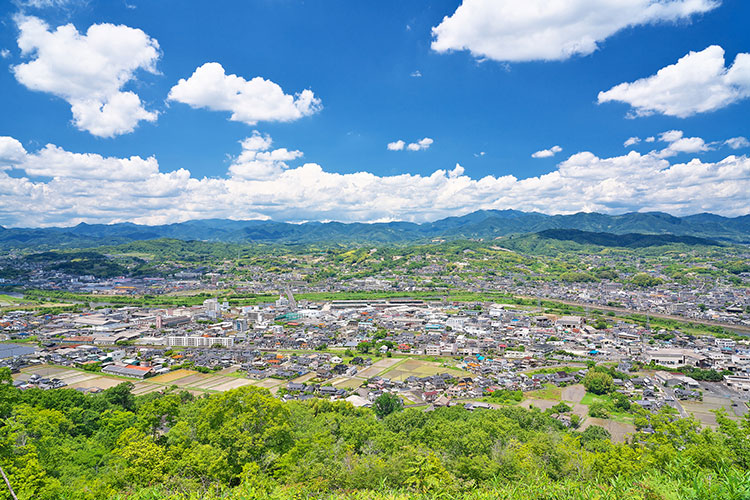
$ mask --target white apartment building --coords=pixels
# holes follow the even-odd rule
[[[192,336],[169,336],[167,339],[167,346],[186,347],[210,347],[214,345],[219,344],[225,347],[232,347],[234,344],[234,337],[214,337]]]

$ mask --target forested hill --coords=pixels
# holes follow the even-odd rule
[[[663,213],[632,213],[621,215],[607,215],[595,213],[583,213],[551,216],[535,212],[503,211],[490,210],[419,224],[407,222],[369,223],[310,222],[301,224],[257,220],[243,221],[215,219],[200,220],[157,226],[147,226],[128,223],[105,225],[80,224],[70,228],[0,229],[0,248],[81,248],[163,238],[220,242],[248,243],[253,242],[276,243],[397,243],[422,242],[434,239],[491,239],[512,234],[529,234],[555,229],[564,229],[603,233],[689,236],[735,243],[750,243],[750,215],[731,218],[710,214],[676,217]]]
[[[593,245],[609,247],[641,248],[671,244],[702,245],[715,246],[720,244],[714,240],[690,236],[678,236],[670,234],[651,234],[633,233],[619,234],[583,231],[572,229],[550,229],[536,233],[540,238],[575,242],[584,245]]]
[[[635,500],[702,499],[746,500],[750,491],[750,416],[736,423],[721,410],[717,413],[717,428],[701,428],[694,418],[680,419],[666,409],[654,415],[640,409],[635,422],[639,430],[628,443],[613,443],[607,430],[594,425],[582,430],[567,429],[555,416],[560,407],[544,411],[507,405],[491,410],[468,411],[461,405],[432,411],[375,404],[374,411],[328,400],[280,402],[266,390],[250,386],[199,398],[185,391],[169,390],[134,396],[129,381],[90,396],[71,389],[21,391],[11,386],[9,370],[0,368],[0,464],[20,500],[86,499],[173,500],[313,499],[342,500],[422,500],[443,498],[456,500],[629,499]],[[4,483],[0,481],[0,500],[11,499]]]

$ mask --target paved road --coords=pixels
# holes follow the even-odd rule
[[[663,390],[666,395],[672,398],[673,401],[669,404],[677,409],[681,417],[685,418],[689,417],[688,413],[685,410],[678,399],[675,396],[673,389],[667,387],[660,384],[657,384],[658,387]]]

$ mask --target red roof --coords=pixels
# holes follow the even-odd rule
[[[153,368],[151,367],[147,367],[136,365],[126,365],[126,368],[131,369],[139,370],[144,371],[149,371]]]

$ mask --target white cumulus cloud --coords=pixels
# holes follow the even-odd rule
[[[393,151],[400,151],[404,149],[406,143],[402,140],[396,140],[398,141],[391,142],[387,144],[387,149]]]
[[[232,74],[227,75],[221,64],[214,62],[202,64],[188,79],[182,79],[170,90],[168,99],[190,105],[194,108],[206,108],[211,110],[231,112],[230,120],[255,125],[261,121],[290,122],[319,112],[322,108],[321,100],[315,96],[311,90],[307,89],[293,96],[285,93],[279,85],[260,76],[247,80],[240,76]]]
[[[229,168],[229,172],[233,178],[238,178],[250,180],[269,179],[279,176],[288,166],[285,162],[297,159],[303,156],[302,152],[296,150],[290,151],[285,148],[270,150],[272,141],[269,135],[263,135],[254,130],[253,135],[241,141],[242,151]]]
[[[534,158],[547,158],[552,157],[556,154],[562,151],[561,147],[557,145],[553,146],[553,147],[535,152],[531,155],[533,159]]]
[[[632,107],[631,116],[648,116],[656,113],[683,118],[697,114],[718,110],[740,100],[750,97],[750,53],[739,53],[731,67],[725,68],[724,51],[722,47],[715,45],[698,52],[691,52],[681,58],[674,64],[660,69],[655,75],[637,80],[631,83],[622,83],[598,94],[598,103],[617,101],[627,103]]]
[[[663,158],[674,156],[681,153],[696,153],[708,151],[712,148],[700,137],[684,137],[683,131],[677,130],[670,130],[659,135],[659,140],[668,143],[668,146],[662,150],[654,153]]]
[[[750,141],[744,137],[741,136],[732,138],[725,140],[724,144],[728,146],[732,149],[738,149],[750,147]]]
[[[26,151],[21,142],[12,137],[0,136],[0,170],[3,170],[11,168],[22,161],[26,156]]]
[[[629,138],[623,143],[624,147],[629,147],[637,144],[641,142],[640,138],[636,136],[634,136]]]
[[[398,140],[391,142],[387,144],[387,149],[391,151],[400,151],[404,150],[413,151],[420,151],[428,149],[434,142],[433,138],[426,137],[424,138],[407,144],[404,140]]]
[[[446,17],[432,31],[433,36],[432,49],[438,52],[457,50],[468,50],[476,57],[508,62],[542,60],[564,60],[576,55],[586,55],[595,51],[601,42],[624,28],[667,21],[675,21],[687,19],[696,14],[708,12],[721,4],[718,0],[476,0],[464,0],[452,15]]]
[[[433,144],[434,140],[428,137],[426,137],[413,143],[408,144],[407,149],[411,151],[416,151],[425,150],[429,148]]]
[[[85,34],[80,34],[72,24],[62,25],[51,31],[47,24],[37,17],[17,17],[19,32],[18,44],[22,55],[32,60],[12,67],[13,74],[18,81],[29,89],[53,94],[67,101],[71,106],[75,127],[100,137],[110,137],[132,132],[140,121],[154,122],[157,118],[157,113],[145,109],[138,95],[131,91],[122,90],[124,86],[134,79],[139,70],[156,73],[156,63],[160,56],[158,43],[141,30],[121,25],[97,24],[90,26]]]

